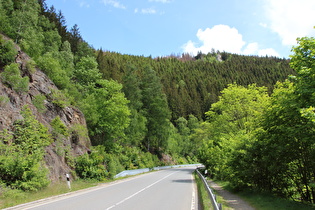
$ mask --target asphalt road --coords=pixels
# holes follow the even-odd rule
[[[187,210],[198,209],[196,188],[192,174],[195,168],[177,168],[175,169],[168,169],[149,173],[103,185],[103,186],[83,191],[76,193],[72,193],[54,198],[44,200],[40,202],[34,202],[30,204],[22,206],[20,209],[60,210],[99,210],[155,210]]]

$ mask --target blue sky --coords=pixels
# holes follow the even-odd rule
[[[61,10],[65,17],[69,30],[74,24],[78,24],[82,36],[93,48],[117,52],[124,54],[151,56],[153,57],[187,53],[195,54],[199,51],[206,53],[212,49],[240,54],[265,56],[266,54],[281,57],[289,57],[292,46],[296,44],[296,37],[315,36],[315,0],[183,0],[45,0],[48,6],[54,5],[57,11]]]

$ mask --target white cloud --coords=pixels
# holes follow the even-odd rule
[[[199,48],[197,43],[190,41],[183,45],[183,51],[189,53],[196,55],[199,51],[206,53],[211,52],[212,49],[222,51],[233,53],[249,55],[255,55],[266,56],[264,55],[273,56],[280,56],[275,50],[271,48],[265,49],[259,49],[259,44],[255,42],[247,44],[243,39],[242,34],[240,34],[236,28],[232,28],[226,25],[216,25],[212,28],[208,28],[204,30],[199,29],[197,33],[197,37],[201,44]]]
[[[126,9],[126,7],[118,1],[114,0],[102,0],[101,3],[102,1],[105,5],[109,5],[112,6],[116,8],[122,9]]]
[[[279,35],[282,40],[282,45],[296,45],[296,37],[310,36],[314,36],[314,31],[313,27],[315,24],[313,16],[315,9],[315,0],[265,0],[265,9],[267,17],[270,21],[270,26],[271,30],[275,32]]]
[[[269,56],[273,56],[280,57],[279,53],[276,52],[273,48],[259,49],[259,44],[257,42],[253,42],[246,45],[245,49],[241,52],[241,54],[250,55]]]
[[[165,3],[169,3],[172,1],[170,0],[149,0],[149,2],[158,2]]]
[[[241,48],[245,45],[245,43],[242,39],[242,35],[238,33],[237,29],[233,28],[228,27],[230,26],[224,25],[217,25],[212,28],[206,28],[205,30],[199,29],[197,33],[197,38],[201,41],[202,45],[200,47],[196,47],[196,44],[191,41],[190,41],[184,45],[184,51],[186,52],[190,52],[195,53],[199,51],[205,52],[203,53],[209,52],[213,49],[221,51],[225,51],[235,53],[239,53],[241,52]]]
[[[258,43],[254,42],[255,43],[249,43],[243,51],[243,54],[248,55],[252,55],[257,54],[258,50],[259,50],[259,46]]]
[[[151,8],[146,8],[139,10],[137,7],[134,11],[134,13],[150,14],[156,14],[157,12],[155,9]]]
[[[81,1],[80,3],[80,7],[84,7],[89,8],[91,6],[89,4],[84,1]]]
[[[264,28],[267,28],[269,26],[265,23],[260,23],[258,24]]]
[[[190,53],[194,55],[198,55],[196,54],[200,51],[198,47],[195,46],[195,42],[194,44],[190,39],[186,44],[183,45],[183,51],[187,53]]]
[[[266,48],[268,49],[264,49],[258,50],[258,55],[261,56],[267,56],[265,55],[271,56],[280,57],[280,56],[275,50],[271,48]]]

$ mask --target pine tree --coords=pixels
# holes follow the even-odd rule
[[[144,143],[148,151],[158,154],[166,148],[169,135],[170,125],[170,113],[165,95],[162,91],[162,86],[161,82],[159,78],[151,67],[147,66],[143,71],[142,86],[141,86],[143,93],[143,107],[145,112],[145,116],[147,120],[147,129],[148,131]]]

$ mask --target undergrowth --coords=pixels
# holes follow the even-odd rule
[[[308,210],[315,209],[315,205],[308,204],[295,201],[278,197],[272,195],[267,193],[263,193],[258,191],[246,190],[235,192],[229,184],[229,182],[219,181],[214,181],[218,184],[224,188],[222,189],[224,189],[236,194],[246,201],[252,206],[256,209],[261,210],[268,210],[272,209],[283,210],[297,210],[295,209],[304,210]]]

